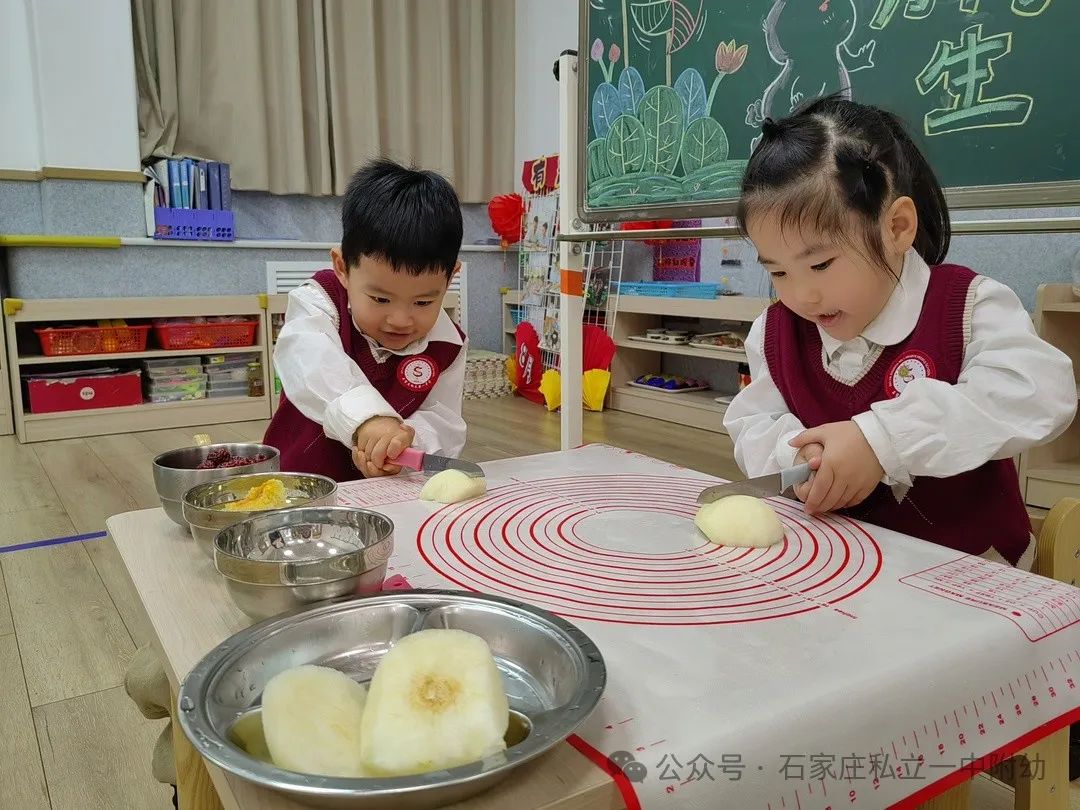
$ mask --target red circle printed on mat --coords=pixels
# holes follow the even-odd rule
[[[911,350],[905,352],[893,362],[885,378],[885,392],[891,398],[895,398],[915,379],[935,377],[936,369],[932,360],[926,353],[916,350]]]
[[[397,377],[399,382],[406,388],[415,392],[422,392],[430,390],[436,382],[439,376],[438,366],[433,359],[425,355],[418,355],[405,360],[399,365]]]
[[[566,618],[630,625],[682,627],[780,620],[819,610],[842,612],[841,604],[857,595],[879,575],[882,554],[876,542],[859,524],[839,516],[809,519],[800,506],[779,497],[770,501],[785,527],[785,541],[763,550],[709,544],[695,529],[696,498],[708,481],[647,475],[623,474],[574,476],[536,480],[490,489],[484,498],[439,509],[421,526],[415,543],[426,565],[461,589],[505,595],[550,610]]]

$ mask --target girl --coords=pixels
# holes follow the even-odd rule
[[[1061,435],[1076,413],[1077,395],[1070,358],[1036,336],[1027,313],[1011,289],[961,266],[944,263],[950,240],[950,222],[944,195],[930,167],[893,114],[832,96],[811,103],[783,121],[766,120],[744,178],[738,220],[743,231],[754,244],[780,298],[751,327],[746,346],[753,382],[737,395],[724,416],[740,468],[749,477],[765,475],[807,460],[816,473],[795,491],[810,514],[841,510],[856,518],[962,551],[1030,569],[1035,547],[1012,456]]]

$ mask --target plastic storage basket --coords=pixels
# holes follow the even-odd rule
[[[155,223],[154,239],[206,241],[235,241],[235,224],[234,214],[232,210],[182,209],[156,207],[154,211]]]
[[[619,295],[677,298],[712,299],[717,297],[722,292],[722,285],[713,283],[667,282],[619,282],[617,286]]]
[[[151,326],[49,328],[39,328],[34,330],[40,340],[43,353],[47,356],[69,356],[93,354],[141,352],[146,350],[148,334]]]
[[[158,341],[162,349],[175,350],[207,349],[254,346],[258,320],[208,323],[178,323],[158,324],[153,327]]]

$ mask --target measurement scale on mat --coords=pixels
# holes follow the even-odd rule
[[[1040,662],[1032,669],[937,716],[922,720],[897,739],[888,741],[876,751],[839,754],[828,760],[829,772],[823,779],[799,782],[799,787],[767,804],[764,810],[837,810],[844,807],[915,807],[914,794],[957,771],[981,772],[1006,760],[1016,752],[1009,747],[1032,730],[1031,713],[1039,715],[1035,728],[1078,711],[1065,709],[1056,713],[1052,707],[1059,701],[1065,706],[1076,706],[1075,692],[1080,681],[1080,648],[1053,660]],[[899,791],[888,783],[906,783],[908,799],[895,795]],[[812,770],[812,753],[798,760],[806,770]],[[841,771],[845,757],[849,764],[848,774]],[[854,764],[861,760],[856,774]]]

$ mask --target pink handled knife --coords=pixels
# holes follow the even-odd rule
[[[484,477],[484,473],[481,467],[474,463],[436,455],[426,454],[414,448],[406,448],[392,463],[430,475],[450,469],[458,470],[472,477]]]

